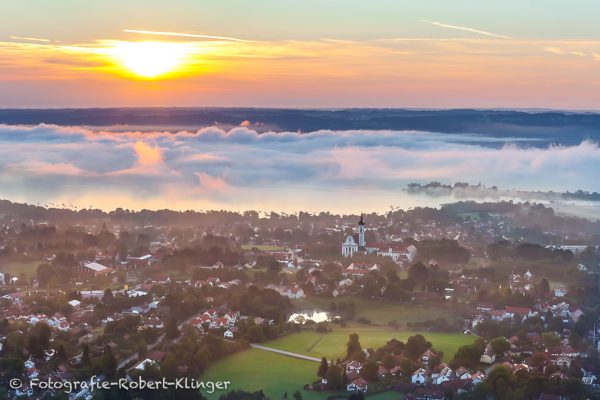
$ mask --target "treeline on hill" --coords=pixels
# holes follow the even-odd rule
[[[233,265],[244,262],[243,253],[240,249],[231,245],[227,238],[210,235],[206,235],[205,237],[188,247],[173,251],[173,253],[163,256],[162,260],[162,264],[166,269],[185,270],[188,266],[199,265],[205,265],[210,266],[220,261],[226,265]]]
[[[549,248],[538,244],[528,243],[521,243],[516,245],[507,240],[503,240],[488,245],[486,249],[486,253],[493,261],[502,258],[517,258],[525,260],[534,261],[556,259],[564,261],[569,261],[573,260],[574,256],[573,252],[569,250],[565,250]]]
[[[465,264],[471,259],[471,253],[465,248],[460,246],[456,240],[443,239],[439,240],[428,240],[430,239],[418,242],[418,253],[417,257],[425,262],[431,260],[435,260],[439,263],[446,264]]]

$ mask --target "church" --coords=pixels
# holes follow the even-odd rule
[[[360,251],[362,253],[366,253],[365,229],[365,225],[363,220],[363,216],[361,215],[358,225],[358,239],[353,235],[348,235],[345,240],[342,244],[342,255],[345,257],[351,257]]]
[[[401,266],[407,265],[411,263],[416,259],[417,253],[417,248],[411,244],[407,245],[401,242],[376,243],[367,245],[365,237],[365,225],[362,214],[358,223],[358,236],[352,235],[348,235],[342,244],[342,256],[347,257],[352,257],[357,254],[368,255],[376,255],[382,257],[388,257]]]

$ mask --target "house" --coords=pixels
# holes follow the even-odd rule
[[[480,362],[486,364],[492,364],[496,361],[496,356],[490,344],[488,344],[485,349],[484,352],[480,358]]]
[[[33,394],[33,389],[28,385],[24,385],[14,390],[15,391],[15,395],[18,399],[18,397],[23,397],[32,398]]]
[[[362,378],[358,378],[354,380],[349,384],[348,383],[346,390],[348,391],[355,392],[359,392],[366,393],[368,388],[368,384],[367,381]]]
[[[559,383],[565,381],[568,379],[568,376],[565,374],[559,371],[553,373],[549,376],[549,380],[554,381],[552,382]]]
[[[479,303],[476,308],[477,311],[481,313],[491,313],[494,309],[494,308],[493,304],[489,303]]]
[[[81,272],[95,276],[105,275],[111,272],[112,272],[112,268],[107,267],[99,263],[95,262],[91,262],[89,263],[85,263],[80,269]]]
[[[148,358],[147,358],[141,362],[133,368],[139,371],[144,371],[146,368],[155,364],[155,361]]]
[[[563,287],[559,287],[554,290],[554,297],[558,298],[562,298],[566,296],[567,292],[567,289]]]
[[[79,300],[74,299],[67,302],[67,304],[68,304],[72,307],[76,309],[80,307],[81,303]]]
[[[453,373],[452,369],[451,369],[447,366],[442,369],[440,373],[438,373],[432,374],[432,380],[433,384],[439,385],[450,380],[451,380]]]
[[[589,386],[593,385],[597,378],[594,374],[590,372],[586,372],[582,378],[582,383]]]
[[[84,299],[96,298],[101,299],[104,295],[104,291],[100,290],[86,290],[84,291],[80,291],[81,297]]]
[[[135,268],[145,266],[150,266],[151,264],[154,260],[152,255],[151,254],[147,254],[139,257],[134,257],[132,256],[126,257],[126,262],[128,266],[132,266]]]
[[[427,372],[424,368],[420,368],[414,372],[411,378],[411,383],[415,385],[424,385],[427,381]]]
[[[423,353],[420,358],[422,363],[425,365],[429,365],[429,364],[432,359],[433,358],[437,356],[437,354],[430,349],[429,349]]]
[[[223,335],[225,337],[223,338],[229,339],[233,339],[234,335],[232,331],[228,329],[228,330],[225,331]]]
[[[348,374],[352,372],[354,372],[359,373],[361,370],[363,366],[362,363],[361,363],[357,361],[350,361],[346,366],[346,373]]]
[[[474,373],[471,378],[472,383],[475,385],[482,383],[485,379],[485,377],[486,377],[484,373],[480,371],[478,371]]]
[[[288,288],[286,294],[288,298],[297,299],[299,299],[305,297],[304,291],[300,287],[296,285],[296,286]]]
[[[583,271],[584,272],[588,271],[588,269],[586,265],[580,263],[577,267],[579,271]]]
[[[383,379],[389,376],[390,376],[390,371],[382,365],[378,365],[378,371],[377,375],[379,379]]]
[[[472,375],[466,368],[462,367],[461,367],[456,370],[455,374],[458,379],[465,380],[470,380],[472,377]]]

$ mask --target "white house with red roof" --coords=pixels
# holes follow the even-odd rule
[[[349,384],[347,386],[347,391],[354,392],[361,392],[366,393],[368,389],[368,383],[365,379],[361,378],[357,378]]]

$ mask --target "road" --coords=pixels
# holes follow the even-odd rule
[[[308,356],[301,354],[286,351],[272,348],[256,344],[250,344],[251,347],[254,348],[266,351],[268,351],[276,353],[282,355],[299,359],[307,360],[321,363],[321,359],[319,358]]]

